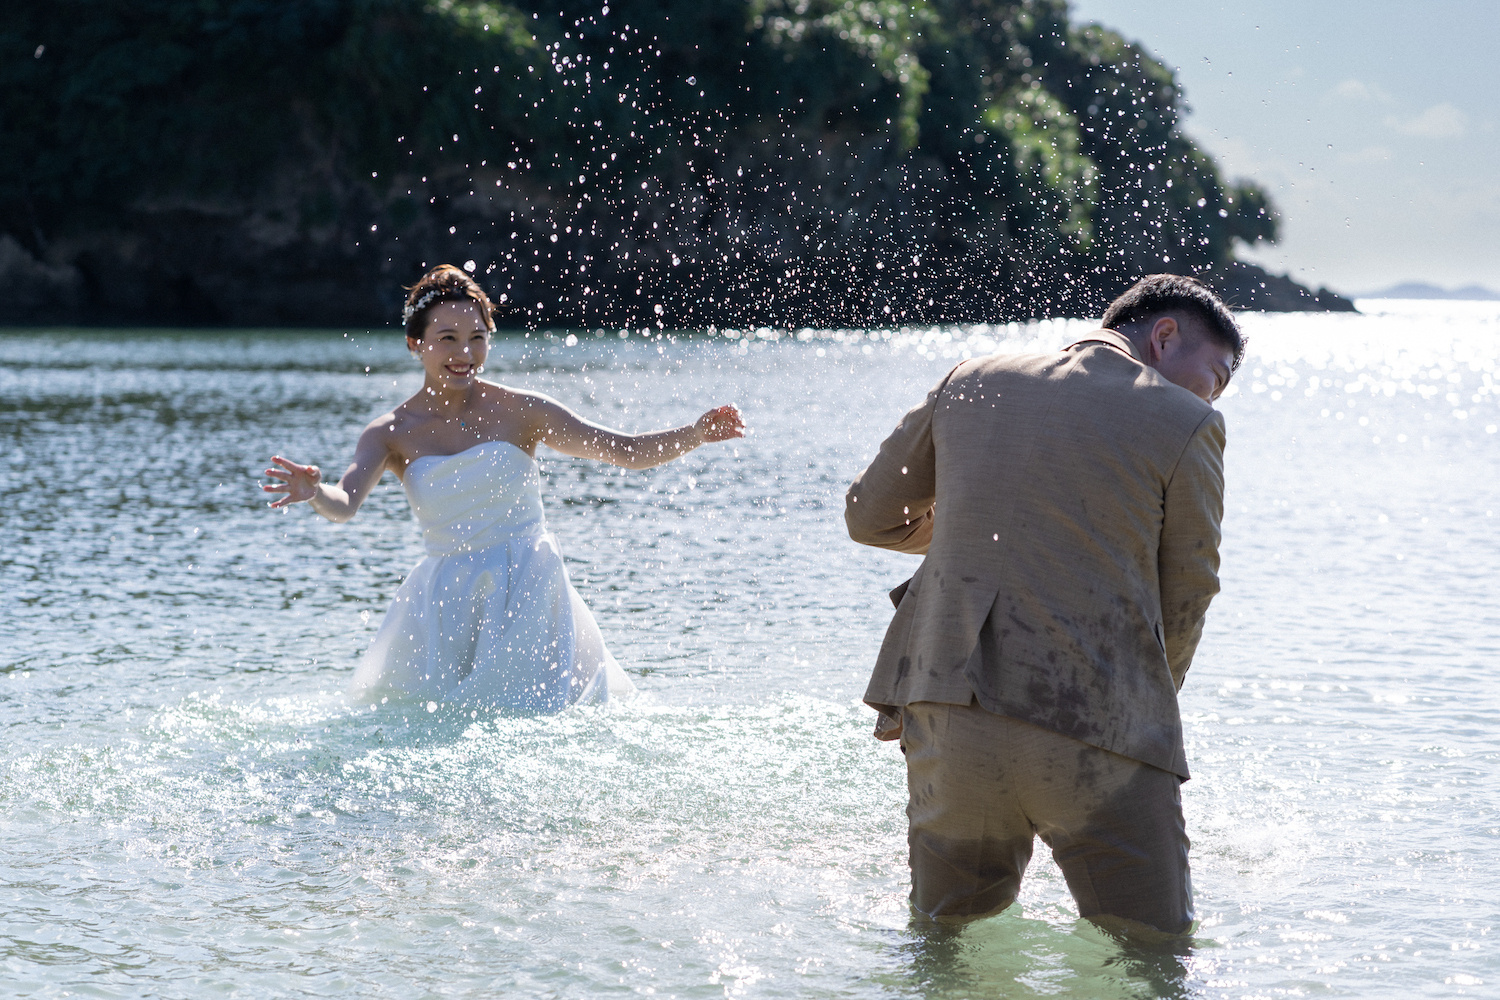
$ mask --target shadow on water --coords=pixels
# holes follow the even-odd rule
[[[972,997],[1017,998],[1066,996],[1102,1000],[1184,1000],[1201,994],[1189,985],[1191,956],[1202,944],[1190,938],[1152,941],[1116,934],[1082,919],[1070,926],[1009,913],[957,927],[915,918],[908,926],[905,941],[897,947],[898,964],[904,968],[883,983],[893,994],[943,1000]]]

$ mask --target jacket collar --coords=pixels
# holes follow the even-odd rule
[[[1065,350],[1070,351],[1094,343],[1100,343],[1118,349],[1140,363],[1145,364],[1133,343],[1126,337],[1115,331],[1107,329],[1100,329],[1069,345]]]

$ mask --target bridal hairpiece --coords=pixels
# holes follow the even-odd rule
[[[455,293],[455,289],[448,287],[439,287],[430,290],[422,295],[414,302],[407,305],[403,311],[403,325],[409,323],[413,317],[430,304],[441,297]]]

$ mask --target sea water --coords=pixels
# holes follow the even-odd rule
[[[335,527],[302,506],[273,513],[255,483],[273,452],[340,474],[361,427],[421,384],[398,332],[6,331],[0,347],[0,995],[126,997],[1123,997],[1495,996],[1500,984],[1494,929],[1500,904],[1500,630],[1496,578],[1500,554],[1500,307],[1365,301],[1362,315],[1246,315],[1250,354],[1221,405],[1229,426],[1223,584],[1181,699],[1194,778],[1184,788],[1200,929],[1173,948],[1116,942],[1080,921],[1056,867],[1040,848],[1017,906],[955,932],[912,924],[905,901],[904,773],[898,748],[871,739],[872,713],[858,702],[890,611],[885,594],[917,560],[853,545],[842,531],[842,493],[904,411],[965,355],[1060,347],[1091,328],[1085,321],[912,330],[660,336],[614,330],[498,337],[487,376],[548,393],[592,419],[632,430],[682,424],[713,404],[738,402],[753,433],[649,472],[627,472],[542,452],[547,511],[575,583],[643,695],[632,703],[528,719],[409,703],[355,706],[344,695],[355,661],[421,546],[400,487],[389,476],[353,522]]]

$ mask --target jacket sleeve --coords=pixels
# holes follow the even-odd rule
[[[1223,504],[1223,453],[1226,431],[1222,415],[1215,411],[1204,418],[1184,450],[1166,490],[1163,523],[1158,558],[1164,648],[1175,685],[1180,690],[1202,634],[1207,609],[1220,588],[1218,576]]]
[[[845,521],[851,538],[860,543],[914,554],[925,554],[932,537],[935,495],[935,450],[932,435],[932,422],[937,403],[953,372],[949,373],[928,395],[924,402],[907,412],[881,446],[878,455],[854,481],[846,495]]]

